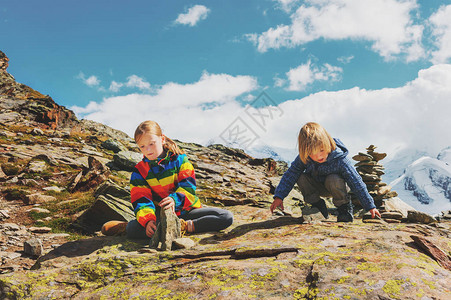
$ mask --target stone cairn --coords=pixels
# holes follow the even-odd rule
[[[386,157],[387,153],[380,153],[373,151],[377,148],[373,145],[370,145],[367,149],[367,153],[360,152],[352,158],[357,162],[355,166],[362,179],[366,185],[370,195],[373,197],[376,207],[382,211],[384,210],[384,200],[389,198],[396,197],[397,193],[391,190],[390,186],[382,182],[381,177],[384,173],[384,167],[378,162]],[[354,205],[361,208],[359,201],[355,195],[351,194],[351,198]]]

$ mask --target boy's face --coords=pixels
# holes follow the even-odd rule
[[[310,155],[310,158],[314,161],[318,163],[323,163],[326,161],[329,154],[330,153],[323,149],[320,149]]]
[[[143,133],[141,137],[137,143],[138,146],[143,155],[150,160],[154,160],[158,158],[158,156],[162,154],[163,152],[163,145],[165,141],[165,137],[163,136],[158,136],[153,134],[147,133]]]

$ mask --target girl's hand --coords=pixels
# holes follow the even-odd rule
[[[374,218],[375,218],[376,214],[380,219],[381,217],[381,215],[379,211],[375,208],[371,209],[369,212],[371,213],[371,217]]]
[[[174,213],[175,211],[175,202],[173,198],[171,197],[167,197],[165,198],[159,202],[159,206],[165,209],[171,209]]]
[[[276,197],[271,205],[270,208],[271,213],[273,213],[276,208],[279,207],[282,211],[284,210],[283,201],[282,199]]]
[[[149,221],[146,226],[146,234],[148,237],[152,237],[155,232],[157,226],[156,225],[155,221]]]

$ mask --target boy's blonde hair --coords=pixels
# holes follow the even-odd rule
[[[163,136],[162,131],[160,127],[157,122],[148,120],[141,123],[136,129],[134,135],[135,142],[139,143],[138,142],[141,137],[144,133],[147,133],[156,135],[160,137]],[[178,146],[174,141],[166,136],[165,137],[165,144],[164,142],[163,148],[172,152],[176,154],[184,154],[185,152],[181,149]]]
[[[308,160],[310,155],[316,153],[322,149],[329,153],[336,149],[336,143],[326,130],[322,126],[317,123],[309,122],[304,125],[300,130],[298,137],[299,155],[302,162],[306,164]]]

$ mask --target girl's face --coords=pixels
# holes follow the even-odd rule
[[[330,153],[324,150],[325,149],[321,149],[311,154],[310,157],[312,160],[318,163],[324,163],[326,161],[329,154]]]
[[[137,143],[138,146],[143,155],[150,160],[154,160],[158,158],[163,152],[163,146],[165,141],[165,137],[163,136],[158,136],[154,134],[147,133],[143,133]]]

